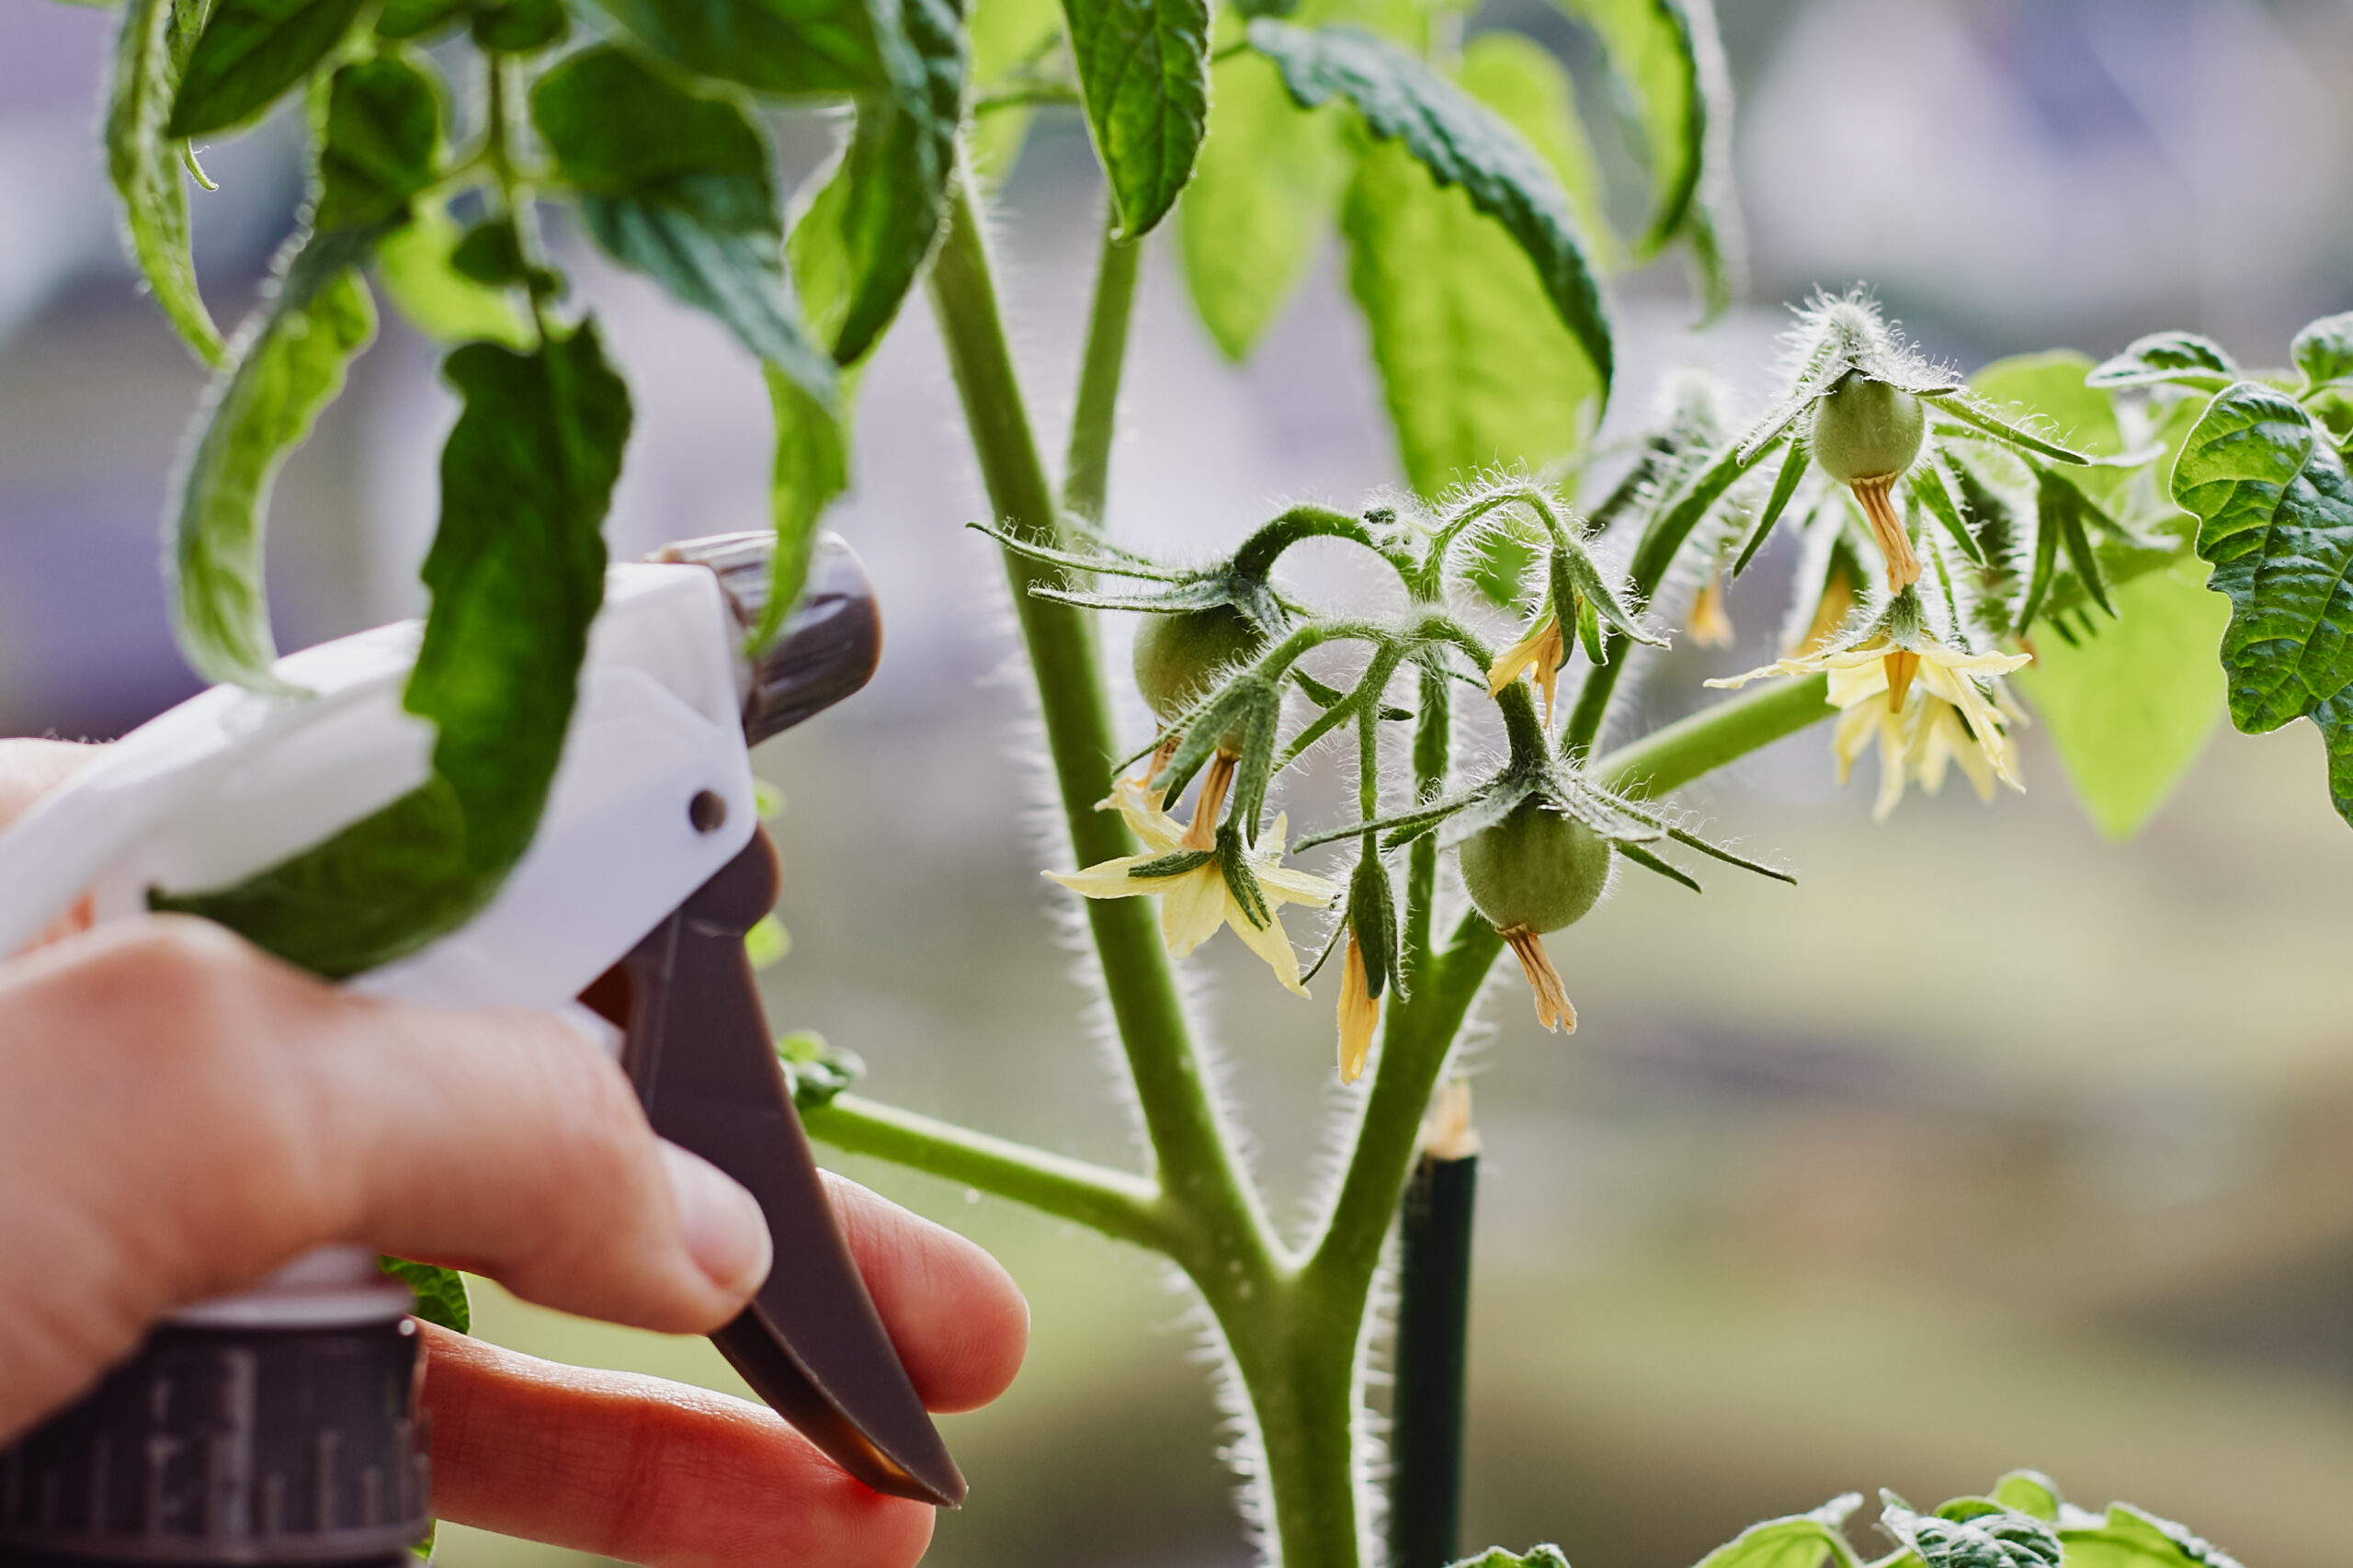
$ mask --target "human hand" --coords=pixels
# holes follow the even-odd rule
[[[76,1397],[171,1307],[242,1287],[315,1244],[339,1241],[466,1267],[548,1306],[665,1332],[705,1333],[733,1317],[767,1270],[767,1230],[752,1198],[704,1162],[655,1138],[618,1068],[572,1029],[540,1013],[437,1010],[352,996],[290,969],[205,922],[161,917],[108,924],[0,964],[0,1442]],[[930,1538],[931,1508],[869,1492],[762,1406],[630,1375],[570,1369],[427,1327],[425,1401],[432,1418],[437,1513],[446,1518],[648,1563],[899,1568],[918,1559]],[[885,1324],[927,1406],[946,1412],[984,1404],[1009,1382],[1027,1342],[1027,1308],[1007,1275],[979,1248],[852,1185],[829,1187]],[[51,743],[0,742],[0,824],[93,753]]]

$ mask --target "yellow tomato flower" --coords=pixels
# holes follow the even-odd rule
[[[1559,673],[1567,662],[1568,651],[1558,614],[1550,615],[1529,634],[1496,655],[1487,673],[1491,698],[1495,697],[1527,668],[1543,701],[1546,725],[1551,725]]]
[[[1108,805],[1118,810],[1146,850],[1142,855],[1115,858],[1074,873],[1045,872],[1046,877],[1087,897],[1102,899],[1159,894],[1163,939],[1173,957],[1185,957],[1227,924],[1290,990],[1305,996],[1296,955],[1282,927],[1278,911],[1287,902],[1325,908],[1340,890],[1324,878],[1281,866],[1288,820],[1279,814],[1245,856],[1261,891],[1267,913],[1261,926],[1234,896],[1219,860],[1213,857],[1171,875],[1131,876],[1131,869],[1188,850],[1212,852],[1215,842],[1215,818],[1232,775],[1232,761],[1212,763],[1192,825],[1177,823],[1162,809],[1161,795],[1140,779],[1120,778]]]
[[[1842,711],[1832,743],[1843,785],[1862,752],[1877,742],[1882,773],[1873,817],[1883,821],[1900,801],[1907,780],[1917,779],[1931,794],[1940,789],[1949,763],[1959,759],[1983,798],[1990,800],[1995,778],[2022,791],[2015,767],[2000,677],[2029,662],[2031,654],[1978,654],[1953,648],[1923,632],[1900,643],[1881,633],[1850,648],[1802,654],[1729,678],[1709,680],[1711,687],[1736,687],[1761,676],[1828,674],[1827,700]]]

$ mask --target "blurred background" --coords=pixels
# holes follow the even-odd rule
[[[2025,797],[1910,799],[1885,828],[1870,825],[1867,780],[1837,790],[1821,730],[1797,737],[1693,793],[1711,829],[1796,869],[1798,889],[1720,875],[1704,899],[1643,877],[1552,946],[1584,1021],[1574,1040],[1540,1033],[1517,980],[1490,995],[1473,1062],[1484,1138],[1466,1545],[1558,1540],[1579,1568],[1682,1568],[1749,1520],[1886,1483],[1926,1504],[2034,1464],[2091,1506],[2121,1494],[2190,1523],[2256,1568],[2336,1568],[2353,1449],[2353,835],[2326,807],[2317,737],[2303,724],[2263,740],[2220,732],[2177,796],[2137,841],[2104,843],[2074,806],[2055,756],[2029,732]],[[2159,326],[2204,330],[2249,364],[2277,363],[2302,322],[2353,304],[2353,9],[2279,0],[1724,0],[1755,275],[1751,305],[1695,337],[1678,261],[1620,278],[1621,431],[1677,367],[1707,364],[1755,397],[1788,301],[1867,278],[1927,349],[1964,365],[2057,345],[2103,355]],[[1059,864],[998,568],[963,523],[985,513],[934,334],[913,308],[864,378],[855,494],[834,514],[881,586],[891,639],[874,687],[762,754],[782,790],[790,957],[770,973],[773,1016],[863,1052],[878,1096],[1099,1160],[1131,1161],[1126,1122],[1041,865]],[[173,460],[202,384],[119,258],[95,131],[109,15],[16,0],[0,11],[0,723],[10,733],[114,735],[193,689],[167,637],[155,542]],[[1154,1261],[968,1191],[858,1167],[854,1173],[999,1251],[1029,1293],[1037,1321],[1029,1370],[998,1407],[946,1423],[974,1494],[938,1532],[942,1567],[1240,1568],[1242,1546],[1198,1324]],[[1207,551],[1296,497],[1349,504],[1397,473],[1335,255],[1244,369],[1217,357],[1162,242],[1149,258],[1113,480],[1113,527],[1131,542]],[[287,647],[414,612],[449,403],[429,348],[388,315],[385,332],[277,490],[271,584]],[[757,374],[718,329],[568,244],[566,262],[606,321],[639,413],[610,533],[621,555],[675,537],[762,526],[768,434]],[[1323,1136],[1348,1109],[1333,1076],[1329,977],[1313,1005],[1283,995],[1224,937],[1189,966],[1280,1212],[1307,1213]],[[1065,418],[1102,194],[1076,119],[1044,116],[1002,198],[999,227],[1021,350],[1048,442]],[[295,139],[282,122],[207,155],[220,191],[195,199],[204,289],[224,322],[242,312],[299,195]],[[734,1386],[708,1347],[561,1318],[483,1290],[482,1332],[538,1353]],[[1679,651],[1653,667],[1643,701],[1660,716],[1692,706],[1699,679],[1769,658],[1787,565],[1770,559],[1731,594],[1738,648]],[[440,1554],[454,1568],[551,1568],[570,1554],[451,1528]],[[1604,100],[1574,32],[1534,0],[1494,0],[1472,25],[1518,27],[1552,42]],[[1293,824],[1336,814],[1328,762],[1291,787]],[[1613,170],[1633,167],[1606,113],[1590,123]],[[784,144],[805,171],[826,132],[804,124]]]

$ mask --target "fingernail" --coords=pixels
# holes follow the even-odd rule
[[[684,1148],[664,1141],[660,1148],[687,1250],[698,1267],[715,1284],[734,1294],[749,1296],[767,1278],[772,1260],[771,1240],[765,1215],[751,1194],[715,1166]]]

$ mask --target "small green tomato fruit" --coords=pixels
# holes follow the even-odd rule
[[[1138,689],[1155,716],[1165,722],[1174,722],[1210,693],[1216,675],[1261,653],[1267,640],[1256,625],[1230,604],[1203,609],[1147,616],[1133,643],[1133,671]],[[1237,750],[1242,737],[1234,732],[1222,739],[1224,749]]]
[[[1459,867],[1473,905],[1499,930],[1546,933],[1563,928],[1584,916],[1597,903],[1607,883],[1611,859],[1611,845],[1585,825],[1530,799],[1518,805],[1504,821],[1474,834],[1458,847]]]
[[[1850,371],[1814,405],[1811,437],[1813,458],[1832,478],[1846,483],[1896,475],[1907,471],[1921,451],[1926,420],[1919,398],[1901,388]]]

